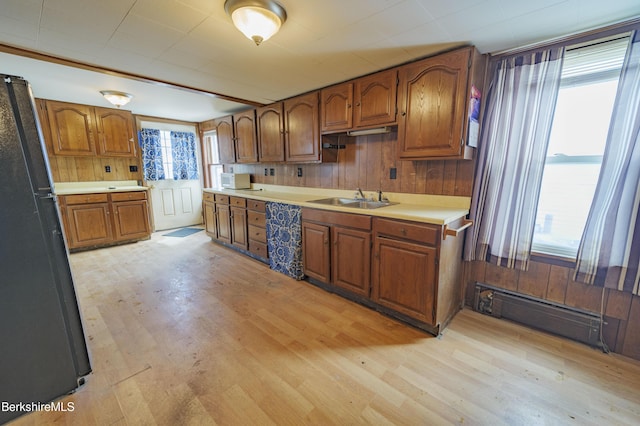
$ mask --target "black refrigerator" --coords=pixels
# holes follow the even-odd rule
[[[81,384],[91,368],[66,247],[53,189],[45,148],[32,94],[29,84],[22,78],[0,74],[2,84],[0,91],[0,425],[27,412],[43,409],[43,405],[73,391]],[[58,409],[72,409],[58,403],[48,404]]]

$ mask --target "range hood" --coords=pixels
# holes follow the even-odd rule
[[[369,135],[380,134],[389,133],[391,130],[391,128],[387,126],[384,127],[376,128],[360,130],[347,131],[347,135],[350,136],[360,136]]]

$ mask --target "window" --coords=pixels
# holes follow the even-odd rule
[[[164,175],[168,180],[173,174],[173,162],[172,147],[171,142],[170,131],[166,130],[160,130],[160,145],[162,156],[162,163],[164,171]]]
[[[561,80],[546,158],[538,207],[532,248],[534,252],[572,258],[576,256],[597,183],[604,151],[621,68],[629,41],[628,36],[584,46],[568,47],[565,54]]]
[[[218,148],[218,140],[216,130],[208,131],[203,133],[204,145],[206,151],[205,156],[206,165],[210,181],[208,187],[221,187],[220,175],[222,174],[224,165],[220,164]]]

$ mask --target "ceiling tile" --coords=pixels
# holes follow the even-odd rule
[[[206,19],[209,15],[202,12],[177,1],[138,0],[137,0],[130,13],[158,23],[166,27],[171,28],[180,32],[187,33]]]

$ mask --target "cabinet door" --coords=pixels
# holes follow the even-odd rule
[[[285,137],[285,158],[287,162],[316,162],[320,161],[320,139],[318,97],[318,93],[316,92],[310,94],[301,96],[284,101]]]
[[[136,144],[134,138],[134,132],[133,115],[128,111],[96,107],[95,111],[98,133],[98,154],[105,156],[136,157]]]
[[[370,269],[371,247],[371,233],[367,232],[339,227],[333,227],[331,235],[332,241],[332,270],[333,284],[357,294],[368,297],[370,293]]]
[[[111,243],[113,239],[112,227],[110,222],[109,203],[99,203],[70,205],[66,207],[66,217],[69,228],[67,232],[69,248],[77,248],[101,245]]]
[[[330,229],[328,226],[302,221],[302,228],[303,256],[303,266],[305,274],[324,283],[330,283]]]
[[[205,228],[206,233],[213,238],[217,238],[216,225],[215,204],[210,202],[204,202],[203,205]]]
[[[216,203],[215,205],[216,213],[217,239],[221,241],[226,243],[231,244],[231,238],[232,232],[230,214],[230,206],[227,204],[222,204]]]
[[[471,49],[465,48],[426,59],[404,67],[400,69],[401,113],[398,124],[399,157],[403,159],[450,157],[460,155],[464,144],[463,137],[463,127],[466,123],[467,113],[466,109],[468,92],[467,87],[469,64]]]
[[[361,78],[356,80],[354,90],[354,127],[361,127],[390,124],[396,124],[397,100],[397,87],[398,83],[397,74],[397,70],[390,70],[388,71]]]
[[[381,237],[376,237],[374,243],[373,287],[372,298],[376,303],[431,325],[435,325],[436,260],[437,248]]]
[[[256,109],[257,133],[259,149],[259,158],[261,162],[282,162],[285,160],[284,145],[284,133],[283,104],[281,102]]]
[[[112,204],[113,210],[115,238],[117,241],[144,238],[150,236],[150,227],[148,219],[148,207],[146,199],[145,200],[133,201],[115,202]]]
[[[345,83],[340,85],[330,87],[321,90],[320,95],[321,99],[320,103],[321,125],[322,132],[326,132],[346,130],[352,128],[353,120],[353,83]]]
[[[247,214],[245,208],[235,207],[230,207],[231,212],[230,216],[231,220],[231,242],[233,245],[246,250],[248,248],[247,227]]]
[[[96,128],[94,112],[93,107],[62,102],[51,101],[47,101],[46,104],[51,132],[51,142],[54,154],[59,155],[82,156],[92,156],[96,154],[95,138]]]
[[[258,161],[258,154],[255,119],[255,110],[251,110],[236,114],[234,114],[233,118],[235,138],[235,143],[236,161],[239,163],[254,163]]]
[[[215,128],[218,141],[219,159],[221,163],[236,163],[234,136],[233,121],[232,116],[227,116],[216,120]]]

